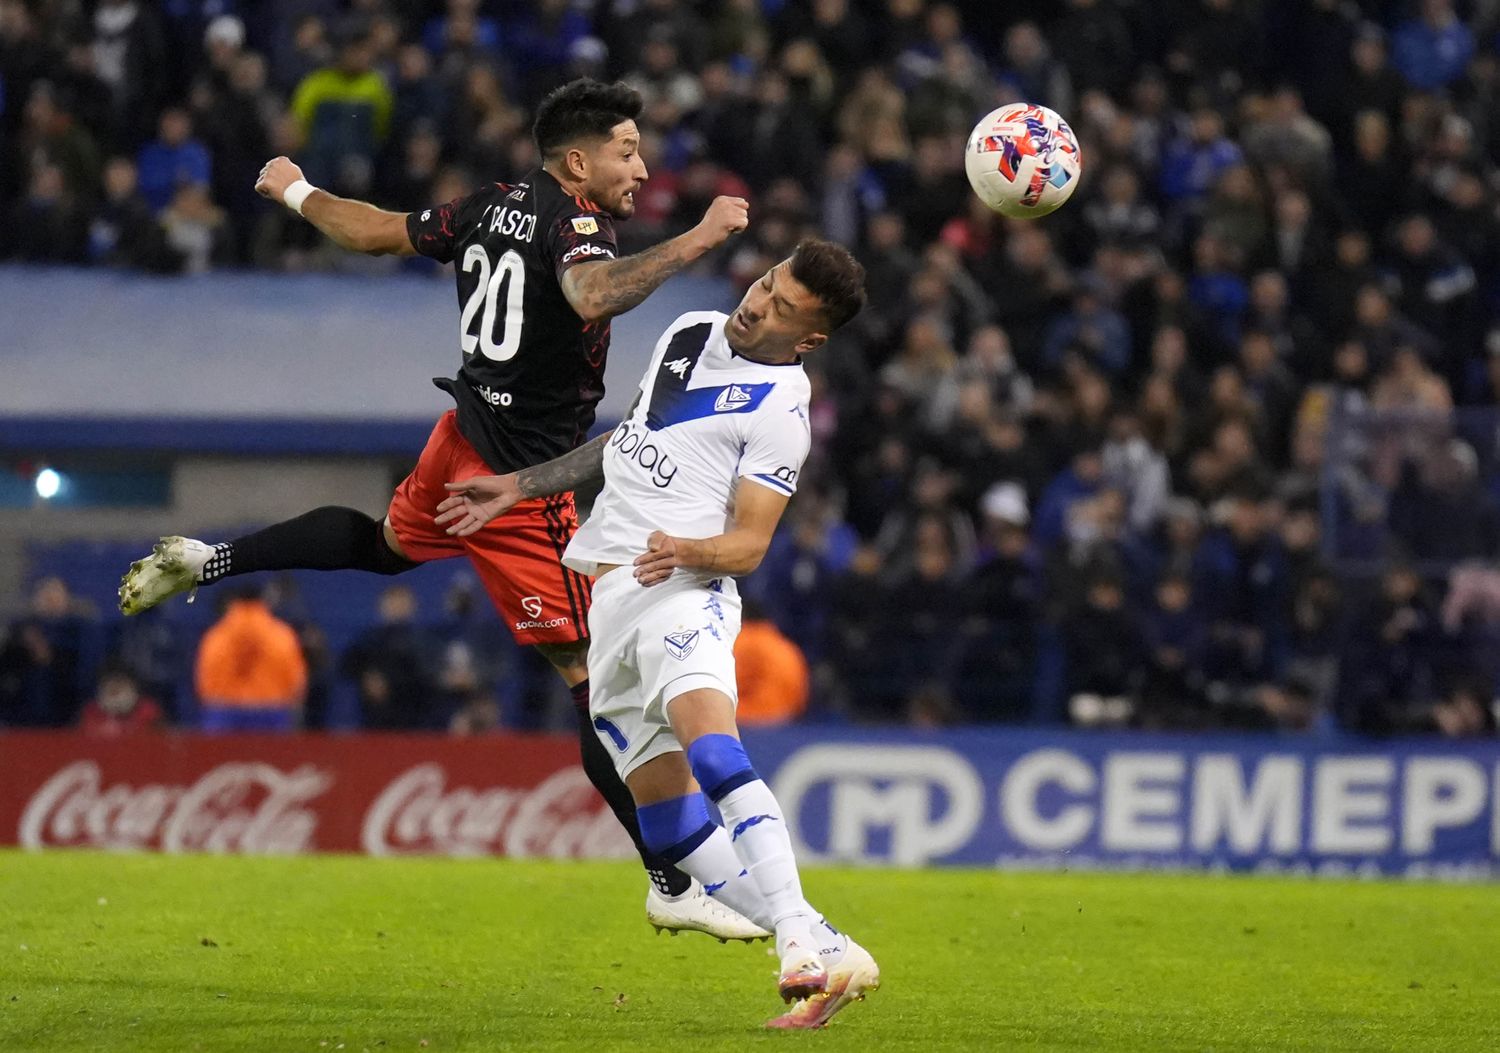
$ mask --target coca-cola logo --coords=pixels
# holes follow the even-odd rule
[[[372,855],[443,854],[453,856],[506,855],[516,857],[624,857],[631,851],[629,839],[607,808],[603,808],[581,767],[558,770],[533,788],[492,787],[488,788],[446,787],[447,776],[441,764],[428,763],[415,766],[394,780],[371,805],[363,821],[361,839],[363,850]]]
[[[323,793],[334,782],[331,775],[308,763],[288,773],[263,762],[235,762],[218,765],[187,786],[152,784],[135,787],[120,782],[105,788],[99,766],[91,760],[79,760],[54,773],[29,800],[19,821],[19,843],[25,847],[86,846],[119,850],[158,847],[164,851],[263,854],[297,854],[315,849],[316,813],[304,806]]]

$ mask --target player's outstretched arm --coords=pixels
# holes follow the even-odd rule
[[[788,496],[742,478],[737,485],[734,501],[734,525],[725,533],[704,539],[675,538],[657,530],[648,540],[648,551],[636,558],[633,572],[642,585],[651,586],[667,580],[677,567],[737,577],[751,573],[760,565],[789,500]]]
[[[521,501],[571,491],[582,485],[602,479],[604,447],[614,432],[610,431],[553,460],[506,475],[477,477],[444,485],[454,494],[439,504],[435,521],[440,525],[447,525],[447,534],[455,536],[468,536]]]
[[[562,289],[571,306],[586,322],[598,322],[623,313],[640,304],[666,280],[748,226],[748,202],[738,197],[718,197],[711,204],[699,224],[690,231],[637,254],[617,260],[590,262],[574,266],[565,272],[561,280]]]
[[[308,184],[300,168],[284,156],[273,159],[264,166],[255,185],[256,192],[296,211],[342,248],[373,255],[414,255],[416,251],[407,232],[406,213],[389,212],[363,202],[342,198]]]

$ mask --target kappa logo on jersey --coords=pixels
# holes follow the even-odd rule
[[[730,385],[722,390],[714,402],[714,413],[732,412],[748,405],[754,398],[752,393],[739,385]]]
[[[572,226],[577,233],[581,235],[592,235],[598,233],[599,229],[597,221],[594,217],[576,217],[571,220]]]
[[[692,362],[687,358],[680,358],[664,364],[666,368],[680,379],[685,379],[687,372]]]
[[[521,605],[526,614],[532,618],[540,618],[543,610],[543,605],[539,596],[528,596],[521,599]]]
[[[667,634],[664,639],[666,649],[671,656],[679,660],[685,660],[695,648],[699,638],[699,630],[688,630]]]

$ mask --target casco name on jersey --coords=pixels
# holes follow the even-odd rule
[[[647,432],[627,420],[617,427],[610,440],[610,445],[629,460],[648,470],[653,485],[661,489],[669,487],[679,469],[666,453],[647,440]]]
[[[528,243],[533,240],[536,223],[536,215],[516,209],[505,208],[497,210],[492,214],[490,222],[490,231]]]
[[[561,262],[566,263],[583,256],[600,256],[612,259],[616,258],[614,252],[606,246],[595,243],[582,243],[569,250],[563,257]]]

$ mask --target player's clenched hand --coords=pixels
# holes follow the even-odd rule
[[[660,531],[654,531],[648,539],[648,550],[634,560],[634,577],[644,586],[651,586],[667,580],[678,566],[682,566],[686,543],[683,539],[671,537]]]
[[[435,520],[437,524],[447,526],[446,534],[463,537],[473,534],[494,518],[509,510],[524,498],[517,483],[516,473],[498,476],[483,476],[445,484],[446,489],[454,493],[439,504]]]
[[[255,184],[256,192],[278,203],[284,203],[285,190],[295,182],[304,178],[302,170],[286,156],[279,156],[268,162],[261,171]]]
[[[696,229],[701,236],[706,248],[711,249],[721,244],[734,234],[745,230],[748,225],[748,203],[744,198],[721,196],[714,199]]]

